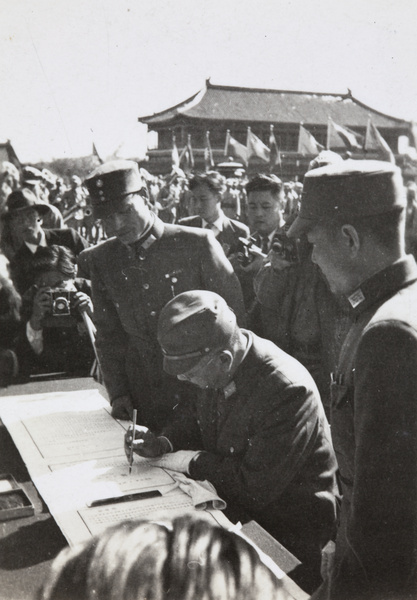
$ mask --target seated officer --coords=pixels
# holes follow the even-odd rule
[[[159,437],[140,425],[135,432],[134,451],[141,456],[155,457],[154,465],[188,474],[193,479],[210,481],[228,504],[229,516],[232,520],[254,519],[303,562],[297,583],[310,592],[320,583],[320,555],[322,546],[329,540],[335,523],[336,491],[336,462],[331,443],[329,429],[314,381],[302,365],[272,343],[238,327],[235,316],[222,298],[211,292],[197,290],[180,294],[166,305],[159,316],[158,339],[164,355],[164,369],[181,380],[193,383],[201,390],[194,403],[183,407],[176,420],[166,426]],[[131,444],[132,429],[126,435],[126,449]]]
[[[159,429],[169,419],[181,400],[190,394],[190,387],[163,373],[162,354],[158,344],[156,332],[159,313],[165,304],[176,295],[190,289],[209,289],[218,293],[228,301],[240,318],[244,315],[243,298],[238,280],[220,245],[211,232],[164,223],[151,212],[146,201],[146,185],[140,176],[137,164],[132,161],[119,160],[103,164],[90,174],[85,182],[91,197],[94,216],[101,220],[110,239],[82,253],[79,261],[91,277],[94,309],[94,319],[97,329],[96,343],[105,384],[112,404],[112,415],[117,418],[130,418],[133,408],[138,408],[142,423]]]
[[[240,237],[249,238],[249,228],[245,225],[226,216],[222,209],[222,198],[225,188],[225,178],[219,173],[215,171],[211,171],[203,174],[198,174],[191,178],[189,184],[189,188],[193,195],[196,215],[185,218],[179,221],[179,225],[185,225],[195,227],[201,227],[211,229],[224,250],[227,257],[238,250]]]

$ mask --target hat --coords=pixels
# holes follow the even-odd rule
[[[310,170],[332,164],[338,164],[343,162],[343,158],[338,154],[330,150],[322,150],[309,164],[308,170]]]
[[[92,202],[93,211],[96,218],[102,218],[111,214],[117,210],[122,199],[126,196],[132,193],[138,192],[145,187],[142,179],[140,175],[137,163],[126,160],[116,160],[105,163],[94,170],[85,180],[85,184],[89,192]]]
[[[33,185],[43,180],[43,176],[41,171],[35,167],[27,166],[22,169],[22,178],[24,183],[31,184]]]
[[[7,219],[18,212],[22,211],[29,208],[33,208],[37,210],[39,214],[43,215],[48,213],[50,209],[48,205],[39,201],[35,194],[29,188],[22,188],[24,189],[17,190],[13,192],[8,196],[6,204],[6,211],[2,216],[3,219]]]
[[[405,200],[400,169],[391,163],[373,160],[347,160],[340,164],[330,165],[308,171],[305,176],[300,210],[299,214],[287,233],[288,237],[298,237],[309,230],[320,220],[342,217],[363,216],[370,216],[388,212],[396,208],[405,206]]]
[[[164,356],[163,365],[166,372],[172,375],[179,375],[185,373],[191,369],[206,355],[212,351],[222,349],[228,344],[237,327],[236,317],[223,298],[214,292],[198,290],[194,290],[180,294],[167,303],[161,312],[158,323],[158,340]]]

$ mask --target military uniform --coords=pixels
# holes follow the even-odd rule
[[[204,450],[190,462],[189,475],[196,480],[209,480],[227,503],[230,519],[245,521],[253,518],[302,561],[298,582],[311,591],[320,584],[320,550],[331,537],[335,526],[337,488],[335,476],[337,466],[332,447],[329,429],[315,384],[306,370],[293,358],[267,340],[262,339],[248,331],[242,330],[248,339],[248,350],[231,383],[221,390],[201,390],[195,402],[183,407],[176,421],[168,425],[163,432],[176,451],[185,449]]]
[[[296,236],[306,232],[314,245],[313,256],[328,278],[334,290],[346,296],[350,306],[352,323],[341,350],[337,368],[332,376],[330,421],[334,446],[339,466],[343,497],[334,558],[327,581],[313,597],[335,600],[403,600],[417,597],[417,275],[415,259],[404,254],[404,214],[405,202],[400,168],[381,161],[354,161],[308,171],[304,181],[304,192],[299,215],[287,235]],[[327,260],[334,250],[341,263]]]
[[[80,261],[88,270],[92,283],[92,295],[94,307],[94,319],[97,329],[96,343],[105,382],[111,400],[129,394],[139,411],[140,422],[156,429],[168,419],[180,399],[190,395],[190,386],[164,374],[162,366],[162,355],[155,335],[159,314],[163,306],[178,293],[193,289],[206,289],[214,291],[225,298],[240,320],[244,319],[244,307],[239,283],[219,244],[210,231],[193,229],[164,223],[156,217],[152,228],[146,237],[133,247],[126,246],[116,238],[112,238],[82,253]]]
[[[343,346],[337,370],[333,376],[331,413],[332,433],[337,459],[339,464],[343,495],[340,526],[337,537],[335,565],[330,584],[330,598],[340,600],[392,598],[396,600],[417,597],[417,296],[417,269],[413,257],[409,256],[365,281],[351,297],[353,324]]]

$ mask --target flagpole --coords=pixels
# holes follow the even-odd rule
[[[331,118],[332,117],[328,116],[327,129],[326,150],[330,150],[330,143],[331,133],[330,129],[331,125]]]
[[[228,149],[230,137],[230,131],[231,130],[227,129],[226,136],[224,152],[224,155],[227,156],[228,154]]]
[[[248,125],[247,130],[247,136],[246,145],[247,155],[246,166],[248,166],[251,155],[249,150],[250,140],[250,135],[251,129]]]

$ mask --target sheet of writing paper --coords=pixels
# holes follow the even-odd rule
[[[78,511],[81,518],[92,535],[99,533],[108,526],[126,520],[137,519],[168,520],[192,511],[195,516],[196,512],[192,504],[191,498],[177,490],[159,498],[143,499],[142,500],[90,508]],[[198,513],[202,518],[208,518],[214,520],[210,512],[202,511]]]
[[[83,390],[85,391],[44,394],[38,394],[28,397],[14,397],[12,408],[10,404],[11,398],[7,398],[10,407],[0,406],[0,414],[7,427],[17,421],[25,428],[39,455],[49,464],[62,462],[86,460],[97,456],[112,456],[123,448],[123,442],[125,427],[110,416],[108,402],[99,394],[98,390]],[[20,431],[15,441],[20,451],[19,442],[22,436]]]
[[[95,500],[121,496],[132,493],[155,490],[162,491],[175,485],[175,481],[167,471],[149,465],[147,460],[139,457],[133,464],[132,473],[128,474],[128,463],[123,452],[123,455],[107,458],[97,459],[69,465],[55,465],[51,467],[52,472],[36,477],[34,482],[41,494],[49,499],[49,503],[58,506],[57,510],[77,509],[85,506]]]

